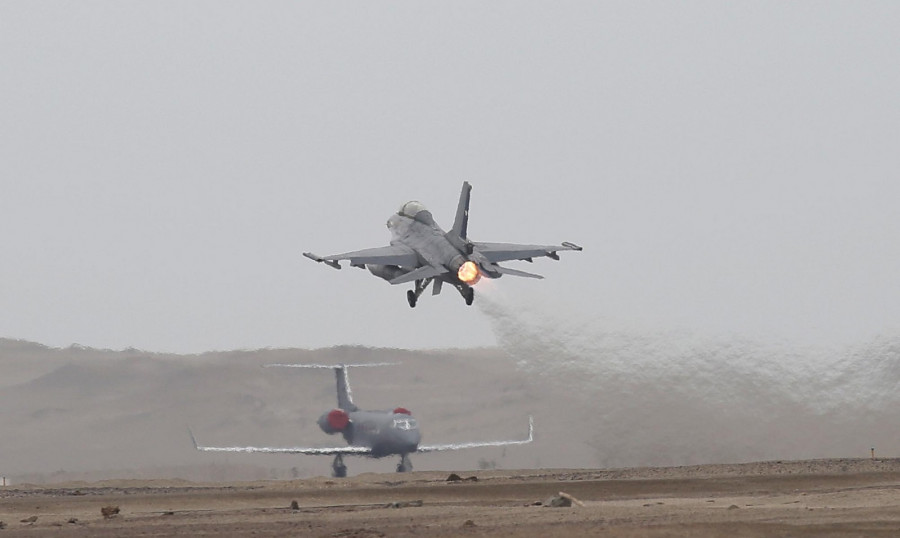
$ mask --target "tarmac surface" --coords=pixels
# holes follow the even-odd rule
[[[679,467],[600,470],[504,470],[457,472],[461,480],[448,482],[449,472],[417,472],[400,475],[367,473],[343,479],[319,477],[301,480],[200,484],[181,481],[128,480],[36,486],[19,485],[0,488],[0,520],[3,524],[2,536],[298,536],[356,538],[431,536],[519,536],[523,537],[584,536],[766,536],[771,537],[900,536],[900,460],[835,459]],[[546,502],[563,491],[584,505],[549,507]],[[118,513],[107,518],[100,513],[104,507],[119,507]]]

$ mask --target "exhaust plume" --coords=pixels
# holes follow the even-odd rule
[[[884,455],[900,453],[900,434],[894,426],[900,417],[900,337],[882,337],[861,345],[805,347],[738,336],[708,337],[682,331],[641,328],[598,317],[584,318],[550,313],[546,301],[538,301],[539,308],[519,305],[496,293],[481,294],[477,303],[490,320],[499,346],[517,361],[518,367],[529,374],[537,389],[562,388],[572,399],[566,416],[538,417],[538,425],[549,423],[554,439],[565,439],[567,430],[587,431],[598,466],[667,465],[867,455],[873,445]]]

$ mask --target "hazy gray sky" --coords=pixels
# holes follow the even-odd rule
[[[408,309],[404,287],[392,286],[357,269],[338,272],[300,257],[303,250],[326,254],[387,244],[386,218],[408,199],[420,199],[448,229],[462,180],[474,184],[469,235],[478,241],[580,242],[586,251],[527,267],[548,277],[543,281],[502,278],[480,290],[502,300],[559,313],[660,326],[801,338],[858,338],[900,328],[900,4],[893,2],[516,2],[1,2],[0,22],[0,336],[69,345],[189,352],[214,349],[351,344],[408,347],[491,345],[495,341],[484,313],[450,292]]]

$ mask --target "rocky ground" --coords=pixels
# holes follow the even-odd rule
[[[448,481],[449,473],[430,471],[403,475],[367,473],[345,479],[314,478],[299,480],[203,484],[180,481],[111,481],[40,486],[16,485],[0,489],[0,517],[3,536],[298,536],[359,538],[429,536],[657,536],[817,536],[900,536],[900,460],[835,459],[807,461],[603,470],[547,470],[459,472],[459,481]],[[577,500],[572,506],[547,506],[561,491]]]

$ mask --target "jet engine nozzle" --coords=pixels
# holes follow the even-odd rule
[[[450,267],[456,271],[456,275],[459,280],[465,284],[471,286],[477,283],[482,276],[481,271],[477,263],[462,256],[457,256],[451,263]]]

